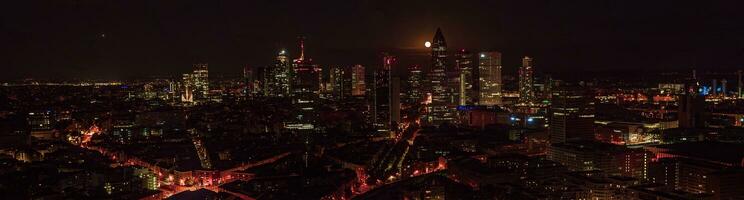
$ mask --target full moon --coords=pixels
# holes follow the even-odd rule
[[[431,42],[427,41],[424,43],[425,48],[426,46],[428,49],[431,45]]]

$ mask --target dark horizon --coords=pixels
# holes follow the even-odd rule
[[[449,46],[450,55],[463,47],[472,51],[493,50],[503,52],[505,72],[515,71],[523,55],[535,58],[536,71],[557,75],[573,75],[577,72],[642,70],[655,71],[708,71],[741,69],[744,63],[744,27],[737,19],[744,19],[744,14],[736,10],[742,6],[719,3],[589,1],[577,3],[542,1],[516,2],[485,2],[475,1],[459,2],[335,1],[319,3],[313,2],[212,2],[182,1],[178,3],[143,1],[109,2],[89,1],[69,2],[32,1],[7,3],[1,15],[0,40],[3,44],[0,63],[7,72],[0,74],[0,80],[11,80],[27,78],[46,79],[94,78],[117,79],[181,74],[189,71],[193,62],[209,62],[211,72],[218,74],[240,73],[244,66],[266,66],[273,62],[273,56],[279,49],[287,49],[292,57],[297,55],[297,36],[306,36],[307,55],[318,64],[325,66],[360,64],[374,67],[378,66],[381,51],[400,56],[400,69],[412,64],[428,65],[428,49],[423,47],[423,42],[431,39],[437,27],[441,27]]]

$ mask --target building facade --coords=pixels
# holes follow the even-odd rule
[[[568,139],[581,139],[594,140],[594,118],[595,108],[593,95],[585,88],[581,87],[572,87],[570,88],[562,88],[554,91],[552,95],[550,110],[550,116],[549,139],[552,144],[565,142]]]
[[[478,68],[478,79],[480,90],[479,105],[502,105],[502,83],[501,72],[502,68],[501,61],[501,52],[481,52],[478,56],[479,65]]]
[[[455,55],[456,59],[456,65],[455,69],[457,73],[458,77],[457,91],[458,95],[458,105],[473,105],[478,101],[478,97],[477,76],[476,71],[473,66],[473,54],[463,48],[462,50]]]
[[[522,60],[522,65],[519,69],[519,104],[529,105],[534,104],[536,100],[535,98],[534,83],[534,78],[533,59],[529,57],[525,56]]]
[[[436,125],[446,122],[451,122],[454,118],[454,104],[451,92],[451,87],[449,87],[447,76],[447,71],[448,59],[446,42],[440,28],[439,30],[438,28],[431,44],[431,67],[428,75],[429,91],[432,100],[428,107],[428,111],[427,122]]]

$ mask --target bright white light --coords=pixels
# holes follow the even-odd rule
[[[481,54],[480,57],[483,58],[485,57],[485,54]]]
[[[285,54],[286,53],[285,50],[281,50],[280,54]]]
[[[424,45],[426,45],[424,46],[428,48],[431,47],[431,42],[427,41],[426,41]]]

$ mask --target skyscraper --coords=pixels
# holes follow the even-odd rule
[[[194,69],[192,77],[194,78],[194,82],[195,90],[196,92],[204,96],[201,97],[207,97],[209,92],[208,65],[207,63],[199,63],[201,64],[196,64],[194,65]]]
[[[473,67],[473,62],[472,53],[464,49],[455,54],[456,60],[455,74],[459,76],[457,80],[458,80],[456,87],[457,89],[458,105],[472,105],[476,103],[478,98],[477,83],[475,74],[475,70]]]
[[[698,80],[694,78],[685,82],[685,88],[682,94],[679,95],[678,100],[678,123],[680,128],[704,128],[707,116],[704,109],[705,99],[704,94],[698,90],[699,88],[699,82],[696,81]]]
[[[293,73],[291,64],[289,60],[287,52],[285,50],[281,50],[276,57],[275,62],[273,66],[268,68],[265,75],[266,80],[264,86],[265,95],[275,97],[288,97],[290,93],[291,82]]]
[[[318,97],[320,90],[321,76],[321,68],[318,67],[318,65],[313,64],[310,59],[305,59],[304,54],[304,42],[302,39],[300,42],[301,54],[299,58],[294,60],[293,66],[294,70],[293,82],[292,87],[293,95],[310,95],[307,97]]]
[[[432,58],[431,59],[432,65],[429,72],[428,79],[430,90],[429,92],[432,97],[432,102],[429,104],[427,121],[434,124],[440,124],[444,122],[448,122],[454,119],[454,103],[451,94],[451,88],[448,87],[447,76],[447,47],[445,39],[440,29],[438,28],[431,44],[432,53],[431,54]]]
[[[424,89],[424,79],[422,71],[420,65],[412,65],[408,68],[409,70],[408,79],[408,83],[407,102],[413,104],[421,102],[425,92]]]
[[[397,124],[401,122],[401,111],[400,92],[401,94],[400,87],[400,77],[394,76],[391,75],[390,84],[390,119],[391,129],[392,129],[396,128]]]
[[[254,74],[252,68],[246,65],[243,69],[243,80],[244,86],[243,95],[247,95],[246,96],[250,95],[256,90],[254,82]]]
[[[374,75],[373,108],[374,124],[378,127],[388,130],[395,119],[393,119],[394,111],[395,107],[391,105],[393,102],[395,94],[393,94],[392,75],[391,71],[392,67],[396,62],[396,58],[394,56],[386,55],[383,58],[383,66],[375,71]],[[398,115],[399,117],[399,110]]]
[[[336,66],[338,67],[331,67],[329,73],[329,82],[326,86],[326,89],[330,94],[331,99],[338,100],[346,99],[352,96],[352,86],[353,88],[352,77],[353,77],[352,68],[348,67]]]
[[[184,91],[183,94],[188,93],[190,97],[192,96],[193,98],[187,98],[189,99],[193,99],[194,102],[206,102],[209,98],[209,91],[208,68],[208,64],[205,63],[193,64],[193,72],[189,73],[183,74]]]
[[[478,66],[479,76],[480,95],[479,101],[481,105],[502,105],[502,92],[501,94],[502,84],[501,71],[502,67],[501,62],[501,53],[493,51],[495,52],[481,52],[478,57],[479,61],[479,68]]]
[[[293,123],[288,123],[289,129],[314,129],[318,114],[315,102],[318,100],[320,94],[321,70],[318,66],[312,63],[311,59],[306,59],[304,55],[304,40],[300,39],[300,57],[294,60],[293,66],[294,70],[291,89],[292,89],[292,102],[299,111]]]
[[[365,70],[364,66],[360,65],[356,65],[352,67],[351,81],[352,83],[352,90],[351,95],[357,97],[361,97],[365,96],[366,89],[365,84]]]
[[[534,87],[533,78],[533,62],[532,58],[525,56],[522,60],[522,65],[519,69],[519,104],[529,105],[535,103]]]
[[[595,110],[594,105],[594,97],[586,88],[580,87],[564,87],[553,91],[550,109],[550,126],[549,139],[551,143],[560,143],[564,142],[568,139],[583,139],[590,140],[594,139],[594,114]]]
[[[324,86],[326,91],[332,99],[340,99],[341,95],[341,91],[343,82],[343,68],[339,66],[332,66],[328,68],[328,81]]]
[[[725,97],[726,95],[727,97],[727,79],[722,79],[721,82],[721,95]]]

